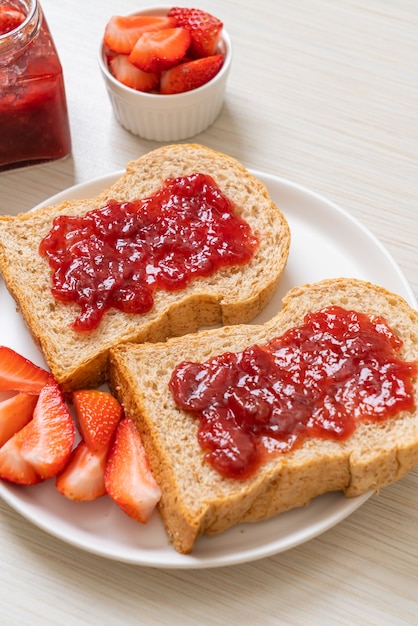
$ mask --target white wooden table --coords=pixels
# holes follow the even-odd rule
[[[418,122],[418,4],[413,0],[382,1],[328,0],[281,1],[215,0],[199,5],[223,19],[234,44],[234,58],[223,111],[211,129],[192,139],[238,158],[248,167],[297,182],[337,203],[369,229],[389,250],[418,296]],[[418,474],[417,470],[366,503],[343,522],[303,545],[269,558],[231,567],[191,571],[147,568],[106,559],[75,548],[38,529],[5,504],[0,502],[0,623],[7,625],[27,625],[202,624],[236,625],[299,624],[397,625],[418,623]],[[126,163],[158,145],[130,135],[116,123],[97,67],[99,40],[108,18],[114,13],[125,14],[142,7],[131,0],[69,0],[62,2],[43,0],[42,4],[64,67],[73,144],[72,156],[63,161],[0,173],[0,213],[7,214],[27,210],[54,194],[76,184],[122,169]]]

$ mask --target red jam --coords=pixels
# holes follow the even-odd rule
[[[24,13],[10,4],[0,4],[0,36],[5,35],[21,25],[25,18]]]
[[[0,151],[0,169],[5,169],[62,158],[71,152],[71,141],[62,69],[48,26],[38,6],[33,1],[21,2],[29,7],[28,18],[22,13],[21,23],[8,21],[4,12],[0,12]],[[11,11],[14,7],[0,6],[0,10]],[[14,10],[18,15],[20,10]],[[33,12],[29,9],[34,6]]]
[[[202,363],[184,362],[179,364],[172,374],[170,387],[178,407],[192,412],[200,421],[198,439],[208,462],[223,476],[243,480],[252,475],[263,462],[274,455],[294,449],[311,437],[343,441],[354,432],[359,421],[378,422],[393,416],[400,411],[414,409],[412,378],[418,374],[418,363],[401,361],[396,355],[403,342],[395,335],[382,318],[345,310],[338,306],[307,315],[302,326],[290,330],[263,346],[254,345],[240,353],[226,353]]]
[[[182,289],[196,277],[209,277],[220,268],[249,263],[259,242],[249,225],[235,214],[232,202],[224,196],[211,178],[204,174],[196,174],[167,180],[157,192],[148,198],[122,203],[114,200],[82,217],[59,216],[55,219],[51,231],[40,244],[40,254],[48,258],[53,274],[52,294],[58,301],[78,303],[82,310],[72,327],[78,331],[89,331],[97,328],[105,312],[113,307],[127,313],[143,314],[152,309],[155,289],[174,291]]]

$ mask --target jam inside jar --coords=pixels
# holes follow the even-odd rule
[[[8,169],[63,158],[71,152],[71,141],[62,67],[49,29],[37,0],[0,0],[0,126],[1,130],[0,153],[0,170]]]

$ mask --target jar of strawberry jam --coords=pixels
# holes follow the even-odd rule
[[[37,0],[0,0],[0,170],[63,158],[71,152],[71,143],[62,67],[49,29]]]

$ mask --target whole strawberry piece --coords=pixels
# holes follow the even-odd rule
[[[23,393],[19,393],[11,397],[0,402],[0,446],[4,445],[11,437],[25,426],[32,418],[33,412],[37,402],[37,396]]]
[[[38,484],[42,480],[31,464],[23,458],[21,450],[27,434],[30,423],[29,423],[9,439],[0,449],[0,478],[14,483],[28,486]]]
[[[73,392],[73,398],[79,429],[83,439],[90,450],[94,453],[103,450],[108,450],[117,426],[122,416],[123,411],[121,406],[117,399],[109,393],[101,390],[89,389],[87,390],[80,390]]]
[[[216,54],[218,44],[220,40],[223,26],[222,21],[210,14],[202,10],[194,8],[174,7],[168,11],[168,16],[175,19],[177,26],[181,26],[189,30],[192,39],[189,52],[192,57],[199,58]]]
[[[132,64],[129,60],[127,55],[119,54],[109,60],[109,67],[112,74],[118,81],[126,86],[139,91],[149,92],[158,87],[160,77],[159,73],[145,72]]]
[[[149,465],[148,457],[143,446],[140,436],[133,422],[128,418],[124,418],[118,425],[116,436],[107,464],[105,474],[105,483],[108,494],[127,515],[142,523],[146,523],[152,514],[161,495],[161,491],[152,474]]]
[[[91,501],[106,494],[104,478],[106,463],[107,449],[104,449],[99,452],[92,452],[83,440],[73,451],[69,461],[61,473],[59,473],[56,480],[56,487],[60,493],[69,499],[76,501]]]
[[[134,65],[145,72],[149,72],[156,73],[172,67],[181,61],[184,57],[190,44],[191,38],[189,31],[184,28],[178,27],[143,33],[139,38],[129,56],[129,61]]]
[[[42,388],[50,378],[51,376],[47,371],[41,368],[10,348],[4,346],[0,346],[0,391],[17,391],[32,394],[39,394]]]
[[[171,28],[176,26],[176,19],[163,16],[150,16],[140,15],[118,16],[116,15],[111,17],[107,24],[105,29],[104,40],[105,45],[112,51],[118,54],[129,54],[142,33],[149,31],[154,31],[166,28]]]
[[[0,7],[0,36],[6,34],[10,32],[19,26],[24,21],[25,17],[24,13],[19,10],[12,5],[2,4]]]
[[[224,56],[220,54],[202,58],[180,64],[162,73],[160,83],[160,94],[173,94],[185,92],[199,87],[205,84],[209,81],[218,73],[224,62]]]
[[[69,460],[75,437],[75,429],[72,417],[65,404],[59,385],[51,379],[41,390],[33,415],[33,419],[24,427],[25,435],[21,448],[21,455],[34,469],[39,476],[45,480],[55,476],[66,464]]]

